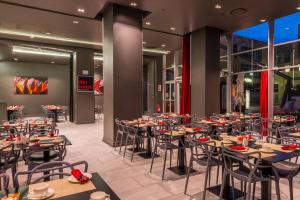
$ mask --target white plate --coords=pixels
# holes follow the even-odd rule
[[[67,180],[72,183],[79,183],[79,181],[72,175],[68,177]],[[92,178],[92,174],[88,173],[84,173],[82,174],[90,179]]]
[[[265,153],[273,153],[273,150],[272,149],[268,150],[262,148],[261,147],[260,152]]]
[[[49,188],[47,194],[42,196],[39,196],[35,194],[32,192],[31,191],[28,195],[28,199],[31,200],[44,200],[54,195],[55,191],[53,190],[55,189]]]

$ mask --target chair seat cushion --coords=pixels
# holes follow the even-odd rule
[[[296,175],[296,173],[298,173],[300,165],[286,161],[282,161],[282,162],[273,163],[272,166],[278,173],[280,177],[281,176],[294,175],[292,174]]]
[[[37,153],[33,153],[30,157],[31,160],[36,161],[42,161],[44,160],[44,156],[43,152],[35,152]],[[57,151],[53,150],[52,149],[49,153],[50,157],[50,159],[52,159],[56,157],[57,157],[58,153]]]

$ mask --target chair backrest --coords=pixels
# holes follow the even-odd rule
[[[191,150],[191,153],[194,158],[198,158],[198,159],[203,156],[207,156],[207,161],[210,161],[211,157],[216,154],[216,143],[215,141],[201,142],[197,141],[197,138],[195,138],[191,135],[188,135],[186,138],[187,143],[188,143]]]
[[[35,157],[35,155],[44,155],[44,152],[48,152],[54,151],[56,152],[55,157],[50,158],[52,159],[59,160],[59,161],[63,160],[66,153],[66,141],[62,141],[61,143],[56,143],[52,145],[47,146],[39,145],[35,145],[27,146],[27,148],[24,148],[23,155],[25,160],[27,164],[29,169],[33,169],[32,168],[37,165]]]
[[[8,169],[17,162],[20,155],[20,150],[16,149],[15,150],[15,145],[12,143],[8,145],[0,150],[0,156],[2,163],[2,165],[0,167],[0,172],[2,168],[2,170],[6,170]]]
[[[24,175],[28,177],[27,178],[25,184],[28,185],[43,181],[48,178],[49,179],[50,177],[59,176],[59,178],[63,178],[65,176],[70,176],[73,169],[83,165],[84,167],[83,172],[87,172],[88,168],[88,163],[85,161],[81,161],[74,163],[70,163],[62,161],[56,161],[52,162],[45,163],[38,165],[31,170],[27,171],[17,172],[14,178],[14,183],[16,188],[20,186],[19,181],[19,177]],[[36,177],[33,176],[37,174],[41,176]]]
[[[236,151],[224,146],[223,142],[222,145],[222,153],[224,165],[224,170],[225,170],[232,176],[240,180],[246,181],[253,178],[253,177],[257,177],[256,173],[260,163],[261,163],[261,153],[259,152],[248,153],[244,153]],[[248,177],[246,177],[236,172],[235,172],[233,167],[235,163],[239,163],[239,164],[244,166],[244,167],[248,168],[249,172]],[[257,160],[253,161],[252,162],[254,154],[256,159]]]
[[[0,190],[8,190],[9,182],[9,176],[5,173],[0,173]]]

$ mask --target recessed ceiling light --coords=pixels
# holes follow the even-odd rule
[[[144,41],[143,42],[144,45],[148,43]]]
[[[300,10],[300,7],[295,8],[298,10]]]
[[[163,47],[166,47],[166,45],[164,44],[160,45]]]
[[[73,24],[78,24],[80,22],[75,20],[74,19]]]
[[[260,22],[262,22],[262,23],[266,22],[266,19],[261,19]]]
[[[132,2],[131,1],[130,6],[137,7],[138,4],[136,2]]]
[[[80,13],[85,13],[85,9],[79,8],[76,10]]]
[[[174,31],[177,29],[174,27],[170,27],[171,30]]]
[[[52,61],[51,60],[51,64],[54,64],[56,62]]]
[[[53,34],[51,32],[46,32],[45,34],[49,35]]]
[[[18,61],[18,58],[13,58],[14,61]]]
[[[148,21],[144,24],[148,25],[151,25],[151,22]]]
[[[217,9],[221,9],[223,7],[219,4],[216,4],[215,7]]]

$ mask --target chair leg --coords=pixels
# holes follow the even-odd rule
[[[173,150],[171,148],[170,153],[170,169],[172,165],[172,158]]]
[[[246,197],[247,195],[246,200],[250,200],[251,194],[251,182],[249,182],[248,184],[247,191]]]
[[[288,179],[289,183],[289,188],[290,196],[290,200],[293,200],[293,179],[291,178]]]
[[[126,152],[127,148],[128,140],[128,136],[126,137],[125,148],[123,157],[125,157]]]
[[[219,196],[219,200],[222,200],[223,195],[224,191],[225,184],[224,184],[226,181],[226,176],[228,175],[226,171],[227,170],[224,170],[223,177],[223,179],[220,192]]]
[[[203,200],[207,199],[206,198],[207,183],[208,181],[209,171],[211,171],[211,167],[212,166],[208,165],[206,171],[205,178],[204,187],[203,196]]]
[[[134,145],[136,141],[136,138],[134,138],[132,144],[132,150],[131,159],[131,163],[133,161],[134,149]]]
[[[166,164],[167,154],[167,150],[165,150],[164,161],[163,167],[162,180],[164,180],[165,170]]]
[[[188,170],[188,174],[187,175],[185,187],[184,194],[186,194],[187,189],[190,175],[190,171],[192,166],[193,159],[192,161],[192,155],[191,153],[190,164]]]
[[[279,180],[281,179],[275,179],[275,183],[276,191],[277,200],[280,200],[280,191]]]
[[[117,133],[115,142],[114,143],[114,151],[116,151],[118,138],[119,137],[119,133]]]
[[[156,157],[157,146],[156,142],[153,150],[152,153],[152,159],[150,169],[150,174],[152,171],[153,166],[155,155]]]
[[[235,193],[234,180],[233,176],[231,176],[232,187],[232,191],[233,199],[235,199]]]
[[[256,199],[255,198],[256,184],[256,182],[254,182],[253,187],[252,196],[252,200]]]
[[[216,186],[218,183],[219,177],[219,173],[220,165],[218,165],[217,168],[217,173],[216,182]]]
[[[125,134],[122,134],[121,137],[119,150],[119,154],[121,154],[122,145],[123,141],[123,135]]]

